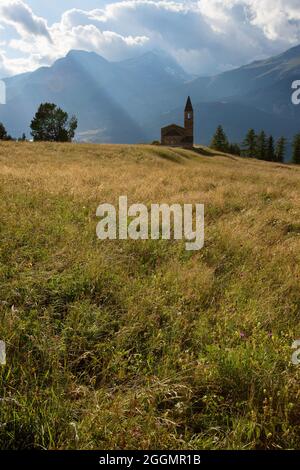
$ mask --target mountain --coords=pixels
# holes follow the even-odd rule
[[[277,137],[283,134],[290,139],[298,130],[300,108],[291,104],[291,84],[296,79],[300,79],[300,45],[274,57],[260,61],[211,77],[193,77],[186,73],[171,56],[160,50],[151,51],[132,59],[111,63],[94,52],[70,51],[66,57],[58,60],[50,67],[43,67],[33,72],[5,79],[7,87],[7,105],[0,107],[0,117],[12,135],[19,136],[25,131],[29,136],[29,124],[39,104],[45,101],[54,102],[78,117],[79,125],[77,139],[98,142],[132,143],[149,141],[160,138],[160,126],[172,122],[181,122],[183,108],[187,95],[191,96],[196,112],[196,138],[205,144],[209,142],[217,125],[222,124],[231,140],[241,142],[248,128],[253,127],[258,131],[263,128]]]
[[[272,134],[275,140],[284,135],[290,138],[299,131],[299,126],[296,120],[292,120],[263,111],[244,103],[235,102],[225,101],[207,102],[203,102],[194,104],[195,125],[195,136],[196,142],[200,142],[208,146],[218,125],[222,124],[225,131],[231,142],[241,143],[249,129],[253,127],[258,131],[264,129],[267,134]],[[156,123],[148,122],[148,128],[153,136],[157,129],[173,122],[183,124],[183,112],[181,107],[161,115]]]
[[[233,70],[211,77],[198,78],[192,81],[189,86],[194,95],[194,98],[198,101],[215,101],[219,99],[234,97],[244,97],[248,95],[254,96],[258,91],[267,90],[274,87],[276,88],[287,81],[289,85],[287,91],[289,94],[291,87],[291,82],[296,79],[299,79],[300,69],[300,46],[296,46],[277,56],[261,61],[257,61]]]
[[[109,62],[102,57],[95,53],[82,51],[70,51],[66,57],[58,60],[50,67],[43,67],[34,72],[5,79],[7,90],[7,105],[0,107],[0,121],[3,121],[12,135],[19,135],[23,132],[29,133],[29,124],[39,104],[46,101],[54,102],[78,117],[79,123],[78,133],[99,141],[127,143],[148,140],[149,136],[140,123],[146,115],[155,117],[163,108],[159,106],[168,89],[177,87],[185,81],[191,78],[172,58],[159,51],[149,52],[133,60],[128,60],[120,62]]]
[[[286,135],[290,140],[294,134],[300,130],[299,120],[300,116],[300,106],[293,105],[291,101],[292,90],[291,85],[294,80],[300,79],[300,46],[296,46],[277,56],[265,60],[257,61],[239,68],[211,77],[200,77],[182,85],[175,93],[182,100],[188,93],[196,105],[199,124],[195,134],[205,144],[209,143],[211,137],[217,125],[222,124],[232,140],[241,141],[245,133],[245,129],[252,127],[258,131],[264,128],[268,133],[272,133],[276,137]],[[181,110],[177,102],[178,109],[172,109],[169,118],[174,120]],[[165,123],[163,113],[160,117],[160,122]]]

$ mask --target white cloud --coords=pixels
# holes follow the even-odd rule
[[[37,36],[43,36],[51,42],[51,37],[48,29],[46,20],[35,15],[29,6],[21,0],[2,0],[0,4],[0,12],[2,17],[2,21],[6,22],[14,26],[21,36],[22,35],[27,34]]]
[[[210,23],[214,25],[230,23],[234,16],[233,13],[239,6],[244,12],[245,22],[252,26],[259,28],[263,33],[266,38],[273,41],[280,40],[287,42],[298,42],[300,38],[300,17],[299,0],[206,0],[198,0],[199,8],[202,14],[209,19]],[[244,25],[239,22],[237,26],[243,29]]]
[[[94,25],[90,24],[88,25],[80,25],[73,27],[66,31],[60,29],[54,30],[54,36],[57,40],[56,45],[64,44],[63,49],[60,45],[57,50],[58,55],[63,55],[71,49],[82,49],[90,51],[94,51],[109,57],[112,60],[116,60],[120,58],[120,56],[134,53],[136,49],[141,49],[142,46],[147,43],[148,39],[146,36],[125,36],[109,30],[102,31]]]
[[[299,0],[152,0],[126,0],[108,4],[102,8],[86,11],[82,9],[70,9],[63,14],[60,21],[49,26],[46,19],[38,17],[22,0],[0,0],[0,24],[5,27],[7,23],[14,27],[18,35],[8,42],[2,68],[10,73],[49,64],[59,57],[63,56],[71,49],[83,49],[97,52],[110,60],[120,60],[153,48],[161,48],[169,52],[186,68],[194,73],[203,74],[213,73],[279,52],[300,41],[300,17]],[[18,51],[22,56],[18,59],[10,59],[9,48],[14,52]]]
[[[300,17],[299,0],[252,0],[245,1],[251,16],[250,20],[252,24],[261,28],[264,32],[267,38],[271,40],[276,40],[279,38],[283,37],[291,43],[299,41],[300,29]]]
[[[25,71],[31,71],[37,68],[39,64],[38,60],[35,60],[34,56],[30,57],[31,58],[26,57],[12,58],[8,57],[5,51],[0,50],[0,77],[4,78],[12,74],[17,74],[21,73]]]

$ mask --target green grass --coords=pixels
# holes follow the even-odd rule
[[[146,146],[111,146],[2,143],[0,147],[0,338],[7,343],[7,366],[0,366],[0,448],[5,449],[260,449],[300,448],[300,368],[291,364],[292,342],[300,337],[300,237],[300,170],[294,167],[211,154],[201,155],[188,151]],[[153,241],[99,241],[96,237],[96,208],[102,202],[117,203],[118,196],[127,194],[131,202],[204,203],[206,210],[206,237],[204,250],[187,253],[183,242]]]

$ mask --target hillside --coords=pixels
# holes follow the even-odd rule
[[[299,79],[300,63],[300,45],[289,49],[281,54],[264,60],[256,61],[238,68],[228,71],[212,77],[196,78],[190,83],[195,94],[198,93],[194,98],[202,101],[207,100],[211,101],[234,97],[242,97],[253,94],[254,95],[259,91],[271,89],[275,91],[282,81],[288,81],[288,87],[286,91],[286,95],[290,93],[292,81]]]
[[[300,407],[299,396],[300,368],[291,364],[292,342],[300,337],[299,317],[300,313],[300,168],[215,154],[205,149],[199,150],[203,155],[188,151],[150,146],[0,143],[0,237],[0,339],[7,343],[7,366],[0,366],[0,448],[5,449],[25,448],[48,449],[263,449],[300,448]],[[117,203],[119,195],[128,195],[130,203],[205,203],[205,246],[200,252],[186,252],[182,241],[99,241],[96,237],[96,208],[102,202]]]

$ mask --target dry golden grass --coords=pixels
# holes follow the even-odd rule
[[[150,146],[0,143],[1,214],[0,281],[0,338],[7,342],[8,365],[0,369],[1,409],[0,448],[165,448],[234,448],[296,448],[300,443],[299,396],[300,368],[291,364],[291,345],[300,335],[300,168],[215,154],[207,156],[184,150]],[[127,195],[130,203],[205,203],[205,248],[199,252],[187,253],[182,242],[152,241],[98,241],[95,234],[97,205],[104,202],[116,204],[120,195]]]

